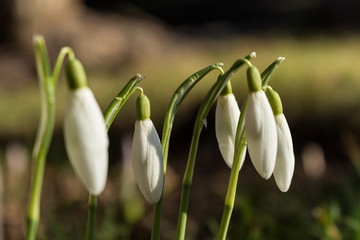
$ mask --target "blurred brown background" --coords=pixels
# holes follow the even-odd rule
[[[24,215],[28,192],[32,149],[39,117],[39,95],[32,46],[32,36],[36,33],[44,35],[52,64],[62,46],[71,46],[77,57],[84,63],[90,85],[103,110],[131,77],[139,72],[146,77],[140,85],[151,100],[153,120],[161,136],[163,118],[170,99],[177,86],[191,74],[204,67],[217,62],[223,62],[226,71],[235,60],[253,51],[257,51],[257,58],[251,61],[262,71],[280,55],[286,58],[272,77],[270,84],[282,97],[285,113],[292,131],[296,158],[296,167],[292,185],[288,193],[280,193],[273,179],[265,181],[258,176],[247,157],[239,178],[238,194],[228,239],[360,239],[360,212],[359,199],[360,150],[358,145],[360,138],[360,70],[358,66],[360,53],[360,3],[356,1],[321,0],[313,1],[232,1],[193,0],[179,1],[143,1],[89,0],[85,1],[15,0],[1,0],[0,5],[0,190],[0,239],[22,239],[24,228]],[[143,199],[133,181],[129,153],[135,117],[134,97],[132,97],[119,114],[109,133],[111,142],[109,179],[104,193],[99,198],[97,239],[150,239],[152,208]],[[70,168],[64,149],[61,126],[67,89],[61,75],[57,90],[57,112],[56,127],[45,173],[39,239],[83,239],[87,214],[87,193]],[[187,239],[214,239],[220,220],[230,171],[221,158],[214,134],[214,111],[211,111],[201,137],[189,209]],[[170,147],[169,168],[166,183],[162,228],[162,239],[174,239],[179,201],[181,181],[187,158],[194,120],[203,97],[218,75],[213,72],[194,88],[182,105],[176,118]],[[246,94],[245,73],[240,70],[232,81],[234,93],[240,104]]]

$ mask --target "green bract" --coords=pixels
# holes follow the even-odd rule
[[[230,94],[232,94],[232,88],[231,83],[229,80],[226,85],[220,94],[220,96],[224,96]]]
[[[283,109],[281,100],[279,94],[270,87],[268,85],[267,89],[268,89],[267,93],[267,97],[273,111],[274,115],[275,116],[276,116],[283,113]]]
[[[250,92],[256,92],[262,90],[262,83],[261,76],[258,70],[255,66],[250,66],[247,70],[247,77],[248,87]]]
[[[70,59],[69,59],[66,65],[65,69],[68,85],[68,87],[72,90],[73,90],[87,86],[87,81],[86,74],[84,68],[82,64],[78,59],[72,58]]]
[[[150,103],[150,102],[147,96],[145,95],[141,95],[137,98],[136,103],[136,116],[137,120],[141,120],[150,119],[151,112]]]

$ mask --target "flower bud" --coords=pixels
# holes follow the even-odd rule
[[[276,182],[278,186],[281,191],[285,192],[289,189],[291,182],[294,170],[295,164],[295,156],[294,156],[292,139],[290,131],[288,124],[284,115],[281,101],[280,97],[278,93],[274,91],[269,87],[267,96],[275,116],[278,140],[278,146],[275,166],[274,171],[274,177]]]
[[[277,184],[280,190],[284,192],[288,191],[290,186],[293,175],[295,164],[295,158],[293,150],[293,146],[292,139],[289,127],[284,114],[280,114],[275,117],[277,127],[278,145],[276,160],[274,171],[274,177]]]
[[[275,120],[273,113],[264,91],[261,90],[256,92],[249,92],[248,99],[248,105],[246,110],[245,123],[245,131],[248,147],[249,154],[253,164],[258,173],[265,179],[269,179],[273,172],[275,164],[277,149],[277,136]]]
[[[163,167],[163,158],[162,149],[159,137],[153,123],[150,119],[150,103],[148,99],[144,94],[137,99],[137,119],[135,123],[135,129],[132,148],[132,164],[135,177],[137,184],[146,200],[150,203],[153,204],[159,201],[163,190],[163,176],[164,172]]]
[[[68,96],[64,124],[64,137],[66,150],[70,160],[70,162],[76,174],[81,180],[89,192],[94,195],[99,195],[104,189],[107,177],[108,165],[108,145],[109,143],[103,115],[100,108],[97,103],[94,96],[88,87],[83,87],[77,88],[69,92]]]
[[[215,120],[215,127],[217,140],[219,145],[220,151],[227,165],[232,169],[235,147],[235,140],[237,128],[238,123],[240,115],[240,110],[236,100],[230,89],[229,93],[228,90],[226,95],[219,95],[217,102]],[[242,165],[244,161],[245,153],[242,157],[241,164]]]

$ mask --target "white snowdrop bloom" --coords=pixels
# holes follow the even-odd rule
[[[247,74],[248,78],[249,93],[248,96],[248,104],[245,115],[245,132],[248,145],[248,149],[251,160],[258,173],[265,179],[269,179],[274,171],[277,149],[277,136],[275,120],[271,107],[261,86],[261,78],[257,69],[253,66],[248,68]]]
[[[153,204],[159,201],[162,194],[163,186],[163,176],[164,172],[163,167],[163,157],[161,143],[157,132],[152,121],[150,119],[150,105],[149,101],[145,95],[141,95],[137,100],[137,119],[135,123],[135,128],[132,149],[132,165],[136,181],[140,190],[147,201],[151,204]]]
[[[267,96],[275,116],[276,125],[277,129],[278,145],[274,174],[274,178],[280,190],[284,192],[288,191],[290,186],[294,170],[295,164],[295,158],[293,150],[293,145],[292,138],[288,124],[286,119],[284,115],[281,101],[280,97],[277,92],[273,91],[272,88],[268,87],[268,92]]]
[[[293,150],[293,146],[292,139],[289,127],[284,114],[280,114],[275,117],[277,127],[278,145],[276,160],[274,171],[274,177],[277,184],[280,190],[284,192],[288,191],[290,186],[294,170],[295,164],[295,158]]]
[[[81,180],[91,194],[95,195],[99,195],[104,189],[107,177],[108,165],[108,145],[109,143],[103,115],[99,106],[96,101],[94,96],[88,87],[82,87],[69,91],[67,103],[64,124],[64,130],[65,146],[72,166],[76,174]]]
[[[109,142],[103,114],[92,92],[87,86],[86,74],[80,61],[74,58],[69,59],[65,69],[68,85],[70,91],[68,95],[64,123],[64,137],[66,150],[73,168],[76,174],[86,187],[90,194],[94,195],[98,195],[104,190],[106,182],[108,169],[108,148]]]
[[[217,140],[219,145],[220,151],[227,165],[232,169],[235,147],[235,140],[238,122],[240,115],[240,110],[234,95],[232,93],[224,95],[219,95],[217,102],[215,118],[215,127]],[[241,168],[246,154],[243,154],[241,162],[240,170]],[[243,152],[246,153],[246,151]]]

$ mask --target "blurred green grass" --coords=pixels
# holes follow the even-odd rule
[[[199,39],[184,49],[170,49],[166,55],[152,57],[148,56],[133,64],[123,67],[119,66],[119,72],[109,74],[91,69],[88,73],[89,82],[103,109],[117,93],[131,76],[140,72],[146,79],[140,84],[151,99],[153,108],[153,115],[156,121],[162,119],[169,100],[176,87],[188,76],[199,69],[216,62],[223,62],[225,71],[238,58],[242,57],[252,51],[256,51],[258,57],[252,61],[260,70],[264,68],[280,55],[286,58],[271,80],[271,85],[280,92],[285,105],[285,109],[291,117],[296,119],[307,113],[330,114],[338,109],[358,106],[358,94],[360,86],[357,81],[360,77],[360,70],[356,64],[360,52],[359,41],[359,36],[334,38],[326,37],[316,37],[300,39],[295,39],[288,36],[281,38],[268,37],[258,38],[248,37],[214,41]],[[36,128],[39,109],[37,85],[24,88],[20,87],[12,91],[1,91],[0,98],[0,111],[2,115],[0,126],[4,134],[10,135],[15,134],[28,133]],[[203,80],[200,87],[196,87],[183,108],[195,101],[200,101],[207,89],[216,78],[216,74],[211,74],[212,80]],[[233,81],[235,93],[240,97],[244,96],[245,91],[244,74],[239,73]],[[62,80],[58,92],[58,115],[60,120],[63,112],[65,96]]]
[[[154,121],[161,124],[168,103],[173,92],[180,83],[194,72],[213,63],[220,62],[225,63],[224,70],[228,69],[235,60],[244,56],[253,51],[257,51],[257,58],[252,61],[260,70],[265,69],[276,57],[282,56],[286,58],[274,75],[270,83],[281,95],[284,103],[284,109],[291,122],[310,115],[321,118],[329,117],[340,112],[348,112],[352,114],[351,119],[358,122],[359,115],[351,110],[359,107],[360,77],[360,69],[357,65],[360,48],[359,44],[360,36],[349,35],[333,37],[325,36],[295,38],[290,36],[264,36],[260,37],[242,36],[216,40],[198,38],[179,46],[174,46],[158,55],[146,55],[139,59],[119,67],[118,71],[108,73],[96,70],[96,68],[87,69],[89,84],[92,88],[103,110],[116,94],[133,75],[139,73],[146,77],[140,85],[151,100]],[[23,135],[32,135],[36,131],[39,109],[39,99],[35,76],[29,76],[35,79],[25,87],[20,86],[10,91],[4,87],[0,90],[0,111],[1,115],[0,126],[2,136]],[[184,103],[182,109],[193,108],[195,103],[199,103],[207,90],[216,79],[217,73],[212,73],[196,87]],[[60,126],[64,110],[66,90],[62,78],[57,91],[57,127]],[[240,101],[246,93],[245,75],[243,70],[239,72],[233,80],[234,91]],[[134,118],[134,106],[126,106],[126,116],[121,119],[121,126],[128,127]]]

